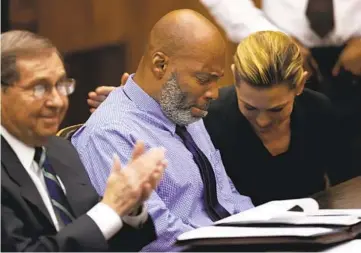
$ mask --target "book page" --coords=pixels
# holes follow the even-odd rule
[[[257,220],[267,220],[273,217],[285,214],[291,209],[296,206],[298,206],[304,210],[304,212],[316,212],[319,208],[318,203],[314,199],[310,198],[304,198],[300,199],[294,199],[288,200],[272,201],[259,206],[231,216],[220,220],[213,224],[222,224],[233,223],[238,221]]]
[[[346,216],[350,215],[355,216],[361,218],[361,209],[321,209],[311,212],[307,212],[308,215],[319,216]]]
[[[221,223],[217,225],[230,226],[230,225],[241,226],[271,226],[272,224],[276,224],[273,226],[279,226],[279,224],[292,225],[299,226],[306,225],[324,226],[322,225],[343,226],[351,226],[356,224],[361,223],[361,218],[355,215],[339,214],[332,215],[332,214],[323,215],[317,214],[317,212],[310,213],[300,212],[294,212],[288,211],[288,212],[274,215],[276,216],[267,219],[263,219],[259,217],[255,219],[240,220],[233,222],[227,221],[227,223]]]
[[[257,237],[264,236],[262,237],[283,236],[297,236],[306,237],[313,236],[325,233],[331,232],[334,230],[330,228],[304,227],[291,227],[293,228],[288,227],[272,228],[269,227],[265,228],[243,227],[236,227],[214,226],[209,226],[207,227],[203,227],[181,234],[178,238],[179,241],[182,241],[194,239],[220,238],[229,238],[252,237]]]
[[[320,226],[324,225],[345,226],[349,226],[357,224],[361,222],[361,218],[357,217],[358,216],[344,215],[341,216],[337,215],[315,216],[309,215],[305,213],[295,213],[294,215],[280,216],[267,220],[266,223],[279,223],[295,225],[315,225]]]

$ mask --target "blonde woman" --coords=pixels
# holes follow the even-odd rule
[[[204,122],[214,144],[219,151],[228,174],[239,192],[251,197],[253,203],[257,205],[276,199],[285,199],[305,197],[324,189],[327,183],[337,183],[350,177],[357,173],[349,171],[348,147],[341,143],[337,129],[337,122],[333,114],[331,104],[328,98],[320,93],[304,88],[308,74],[303,68],[303,64],[300,49],[292,39],[283,33],[271,31],[263,31],[252,34],[240,43],[234,56],[234,64],[232,68],[235,79],[235,85],[220,89],[219,98],[211,104]],[[88,102],[93,111],[98,105],[114,87],[99,87],[95,92],[90,92]]]
[[[204,120],[205,124],[215,146],[220,150],[225,167],[230,177],[239,191],[251,197],[254,204],[258,205],[271,200],[305,197],[324,189],[326,185],[325,174],[332,184],[350,177],[352,173],[347,171],[346,147],[342,145],[343,151],[337,151],[341,145],[338,137],[339,133],[336,129],[336,120],[333,114],[330,101],[326,96],[311,90],[304,88],[308,74],[303,68],[303,63],[299,48],[292,39],[283,33],[271,31],[264,31],[252,34],[240,43],[234,56],[234,64],[232,68],[235,79],[235,85],[220,90],[220,97],[210,107],[208,116]]]

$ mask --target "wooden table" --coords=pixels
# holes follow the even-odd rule
[[[319,204],[321,209],[341,209],[352,208],[361,209],[361,175],[352,179],[335,186],[334,186],[327,190],[318,193],[312,196]]]

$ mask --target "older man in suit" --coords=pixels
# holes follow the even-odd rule
[[[136,251],[156,238],[153,224],[143,204],[158,183],[166,164],[163,148],[156,148],[144,153],[144,146],[140,143],[136,144],[131,161],[121,171],[119,159],[114,157],[113,169],[108,180],[104,195],[101,201],[92,186],[76,151],[68,141],[54,136],[68,108],[68,95],[74,91],[75,80],[67,78],[62,60],[55,46],[47,39],[25,31],[11,31],[1,35],[1,147],[1,195],[1,227],[1,251]]]

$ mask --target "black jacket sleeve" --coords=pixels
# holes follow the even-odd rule
[[[2,190],[1,221],[1,251],[33,251],[31,252],[66,251],[124,251],[128,252],[133,251],[138,251],[146,245],[156,239],[155,228],[152,220],[149,216],[146,223],[140,229],[135,229],[124,223],[122,229],[108,241],[106,241],[99,228],[89,216],[85,214],[79,217],[72,223],[63,228],[57,233],[53,235],[39,234],[32,234],[27,231],[35,231],[25,227],[27,222],[23,220],[24,215],[16,211],[16,206],[12,207],[3,203],[7,203],[8,194]]]
[[[35,252],[60,251],[108,251],[108,244],[98,227],[90,217],[85,214],[76,219],[73,223],[69,224],[54,235],[38,234],[32,234],[28,232],[32,230],[26,227],[26,222],[22,218],[21,212],[17,212],[14,208],[5,204],[4,198],[8,197],[6,193],[2,190],[2,203],[1,208],[2,232],[1,236],[2,240],[2,251],[31,251]]]

